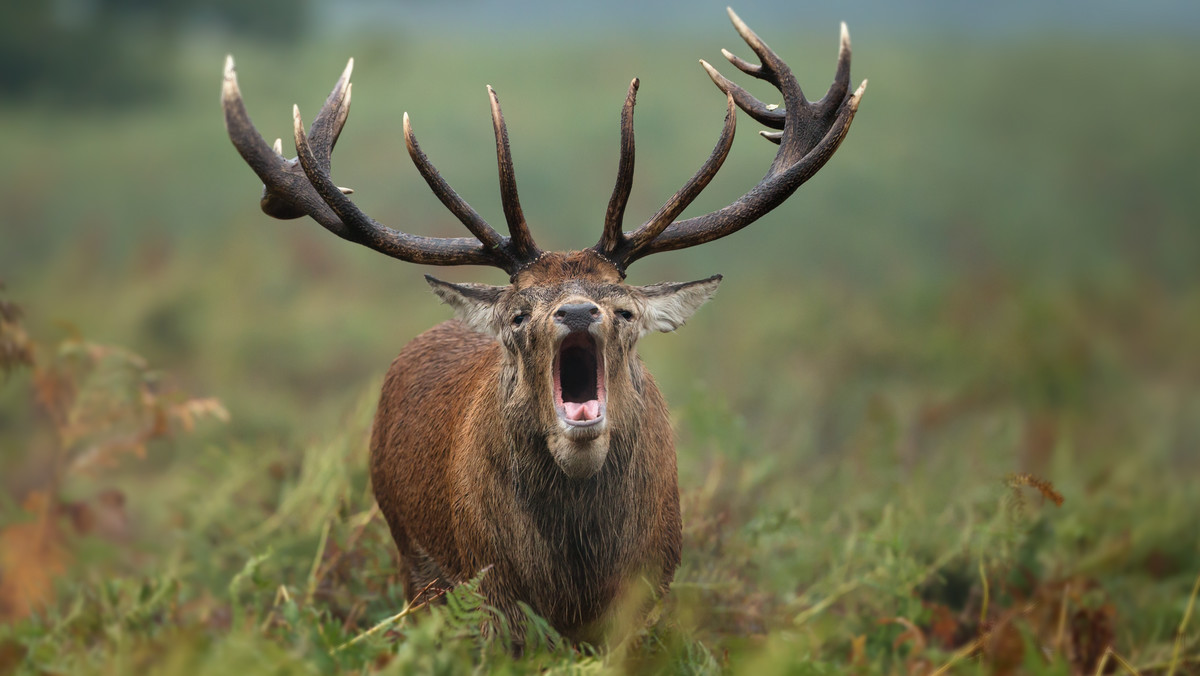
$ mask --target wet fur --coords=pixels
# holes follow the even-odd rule
[[[517,601],[523,601],[565,635],[576,640],[601,641],[624,592],[638,579],[646,579],[658,594],[666,591],[680,560],[681,530],[674,445],[665,401],[635,352],[636,333],[607,326],[608,425],[601,442],[607,443],[607,456],[599,472],[585,480],[570,479],[555,463],[548,444],[555,443],[555,419],[547,415],[547,382],[535,374],[548,372],[547,353],[532,331],[498,341],[455,320],[440,324],[411,341],[394,360],[385,379],[371,440],[371,476],[376,497],[399,549],[409,599],[429,585],[447,586],[464,581],[491,565],[482,585],[488,601],[513,618]],[[613,266],[592,253],[550,254],[516,276],[503,313],[522,303],[533,312],[549,313],[557,301],[574,293],[590,297],[626,290]]]

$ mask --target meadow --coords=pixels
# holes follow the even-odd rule
[[[119,109],[0,104],[0,302],[0,674],[459,673],[1009,674],[1200,674],[1200,618],[1193,617],[1200,571],[1200,230],[1197,226],[1200,81],[1187,71],[1200,52],[1189,40],[1036,35],[981,40],[855,37],[854,77],[871,81],[848,139],[829,165],[772,215],[721,242],[640,262],[631,283],[726,276],[718,296],[676,334],[646,337],[640,351],[673,408],[685,526],[683,562],[669,596],[625,642],[602,650],[564,644],[534,618],[538,641],[517,661],[483,627],[491,617],[469,583],[436,607],[406,608],[391,541],[367,483],[367,438],[382,373],[404,342],[448,316],[420,277],[501,283],[499,272],[405,265],[339,240],[310,221],[272,221],[257,210],[259,183],[225,139],[218,99],[223,58],[232,50],[251,115],[264,134],[289,138],[292,102],[311,120],[349,56],[356,57],[354,109],[334,157],[334,176],[369,214],[406,232],[458,236],[460,227],[429,192],[405,156],[399,115],[408,110],[423,148],[454,187],[494,224],[501,221],[485,83],[503,97],[525,214],[543,248],[579,248],[594,243],[616,172],[618,113],[629,78],[640,76],[637,171],[628,219],[645,218],[698,167],[720,132],[723,102],[694,59],[720,60],[720,46],[746,55],[732,34],[511,43],[497,36],[435,40],[419,35],[318,40],[290,52],[207,35],[185,42],[171,99]],[[758,181],[774,152],[743,114],[733,152],[713,184],[685,216],[723,206]],[[837,32],[797,32],[791,42],[759,28],[813,94],[832,76]]]

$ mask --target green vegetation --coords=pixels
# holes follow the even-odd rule
[[[424,271],[455,280],[502,281],[490,270],[420,270],[339,241],[309,221],[275,222],[257,212],[257,182],[224,138],[217,101],[224,46],[193,38],[179,56],[179,95],[154,107],[96,113],[0,106],[0,274],[7,285],[0,344],[0,618],[0,673],[329,673],[594,672],[896,674],[959,673],[1200,673],[1200,620],[1192,611],[1200,565],[1200,358],[1200,230],[1195,226],[1200,80],[1186,75],[1200,54],[1194,44],[1076,40],[927,45],[856,42],[855,75],[872,79],[859,117],[840,154],[787,205],[739,235],[692,251],[654,257],[634,267],[634,283],[726,274],[721,294],[678,334],[646,338],[642,353],[674,408],[685,524],[684,560],[671,593],[648,627],[607,653],[562,646],[543,625],[541,645],[516,662],[481,627],[488,615],[468,584],[443,605],[405,611],[389,534],[374,508],[366,476],[366,442],[379,381],[390,359],[409,338],[447,316],[419,279]],[[288,137],[292,101],[311,119],[348,56],[356,56],[355,108],[335,156],[335,175],[377,219],[421,234],[459,234],[404,157],[399,114],[407,109],[424,148],[457,190],[496,224],[500,213],[484,83],[502,95],[526,214],[542,246],[567,249],[594,242],[615,173],[618,111],[629,77],[641,76],[633,218],[651,213],[707,155],[721,125],[722,101],[692,60],[733,44],[732,34],[656,45],[594,42],[529,45],[363,38],[353,45],[320,42],[286,55],[247,43],[233,47],[249,109],[263,133]],[[733,155],[693,213],[725,204],[758,180],[772,151],[743,115]],[[834,34],[787,43],[761,29],[814,92],[832,75]],[[48,602],[22,619],[10,591],[42,588]],[[74,462],[93,447],[114,466]]]

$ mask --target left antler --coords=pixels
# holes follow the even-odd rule
[[[474,237],[441,238],[417,236],[388,228],[364,213],[345,195],[351,190],[337,187],[330,176],[332,150],[348,116],[351,95],[350,76],[354,60],[350,61],[313,123],[309,134],[305,133],[298,108],[293,111],[297,159],[284,159],[279,140],[272,149],[253,126],[244,106],[232,57],[226,59],[222,96],[227,131],[235,147],[265,185],[260,205],[265,214],[286,220],[308,215],[336,235],[403,261],[434,265],[491,265],[513,274],[541,255],[530,234],[519,205],[505,125],[496,94],[488,87],[495,133],[503,205],[511,237],[502,237],[448,185],[419,148],[406,113],[404,117],[404,134],[409,154],[423,177],[443,204],[467,227]]]
[[[612,261],[623,271],[634,261],[650,254],[694,246],[729,235],[757,220],[787,199],[829,160],[847,133],[867,83],[865,79],[855,92],[849,93],[851,52],[848,30],[843,22],[835,81],[822,99],[809,103],[789,67],[731,10],[727,10],[733,25],[761,61],[761,65],[752,64],[722,49],[723,55],[741,71],[773,84],[783,95],[784,108],[768,106],[719,73],[703,59],[701,64],[728,99],[728,111],[724,129],[715,150],[702,167],[654,216],[632,233],[623,233],[621,223],[632,180],[634,151],[632,117],[638,81],[632,82],[621,116],[622,140],[617,182],[606,216],[603,235],[593,250]],[[674,221],[715,175],[731,147],[735,124],[734,103],[757,121],[780,132],[759,132],[780,147],[766,175],[755,187],[726,207],[698,217]]]

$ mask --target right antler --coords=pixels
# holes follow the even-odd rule
[[[700,61],[714,82],[729,99],[729,111],[719,144],[699,172],[653,216],[633,233],[623,233],[621,223],[632,180],[634,150],[632,116],[638,81],[632,83],[621,116],[622,140],[617,182],[606,216],[603,235],[592,250],[612,261],[623,272],[632,262],[650,254],[698,245],[737,232],[782,203],[829,160],[847,133],[866,86],[866,80],[850,95],[850,42],[846,25],[842,24],[837,68],[833,84],[821,100],[809,103],[787,64],[777,56],[731,9],[727,8],[732,24],[762,62],[756,66],[722,49],[723,55],[741,71],[773,84],[783,95],[784,109],[768,106],[717,72],[706,61]],[[733,136],[733,103],[753,118],[779,132],[759,132],[780,147],[766,175],[757,185],[732,204],[706,215],[672,222],[711,180],[728,152]]]
[[[348,115],[351,96],[350,76],[354,62],[352,58],[311,126],[309,134],[305,134],[298,107],[294,108],[294,132],[298,158],[285,160],[279,140],[272,149],[255,129],[246,111],[237,82],[233,59],[227,56],[222,95],[227,130],[236,149],[265,184],[260,206],[265,213],[276,218],[289,219],[308,215],[336,235],[403,261],[434,265],[487,265],[501,268],[512,275],[542,254],[533,241],[519,205],[505,124],[495,92],[488,88],[496,140],[503,206],[511,237],[502,237],[447,184],[420,149],[405,112],[404,131],[408,151],[417,168],[443,204],[471,231],[475,238],[445,238],[417,236],[397,231],[378,223],[356,207],[346,194],[353,191],[337,187],[329,176],[332,151]]]

